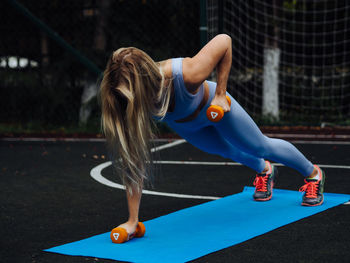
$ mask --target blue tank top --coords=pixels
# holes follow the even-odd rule
[[[174,92],[175,106],[174,110],[172,112],[168,112],[164,117],[163,121],[173,121],[181,119],[186,117],[193,113],[197,109],[203,98],[204,94],[204,88],[203,83],[196,94],[192,94],[186,89],[185,84],[183,79],[182,64],[183,58],[172,58],[172,72]]]

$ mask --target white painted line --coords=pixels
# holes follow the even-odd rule
[[[350,169],[350,166],[338,165],[318,165],[318,166],[323,168],[338,169]]]
[[[280,133],[282,134],[276,133],[264,133],[265,135],[269,137],[286,138],[300,138],[319,139],[339,139],[350,140],[350,135],[344,134],[328,134],[330,135],[324,134],[289,134]]]
[[[106,185],[107,186],[119,189],[125,190],[125,186],[122,185],[111,181],[102,176],[102,170],[106,168],[111,165],[113,163],[109,161],[101,164],[92,169],[90,173],[91,177],[102,184]],[[163,196],[181,198],[200,199],[211,200],[215,200],[221,198],[219,197],[207,196],[193,195],[181,194],[173,193],[159,192],[155,191],[143,190],[142,193],[145,194]],[[179,140],[151,149],[152,152],[158,151],[179,145],[186,142],[185,140]]]
[[[311,144],[328,145],[350,145],[350,141],[314,141],[296,140],[290,140],[290,142],[297,144]]]
[[[66,142],[106,142],[106,138],[48,138],[40,137],[24,138],[18,137],[14,138],[10,137],[5,137],[7,138],[0,138],[0,141],[11,142],[21,142],[19,141],[27,142],[57,142],[61,141]],[[350,145],[350,138],[346,141],[330,141],[332,140],[326,141],[314,140],[310,141],[304,140],[289,140],[290,142],[298,144],[317,144],[324,145],[322,144],[341,145]],[[178,141],[181,139],[154,139],[153,142],[165,142]],[[289,139],[288,136],[284,137],[282,135],[280,136],[270,136],[273,135],[277,135],[275,134],[266,134],[264,135],[269,135],[269,137],[275,137],[283,139]],[[300,137],[305,138],[305,137],[300,136]]]
[[[180,165],[200,165],[217,166],[242,166],[242,164],[233,162],[209,162],[191,161],[163,161],[159,160],[161,161],[152,161],[156,164],[161,164]]]
[[[151,149],[151,152],[154,152],[169,148],[182,144],[186,142],[186,140],[176,140],[176,141],[163,145],[156,147]]]
[[[91,170],[90,175],[97,181],[107,186],[114,188],[125,190],[125,186],[111,181],[102,176],[102,170],[106,168],[112,164],[112,162],[106,162],[97,166]],[[162,196],[181,198],[183,198],[213,200],[219,199],[220,197],[207,196],[193,195],[181,194],[161,192],[145,190],[143,190],[143,194],[155,195]],[[155,163],[160,164],[171,164],[202,165],[217,165],[240,166],[243,164],[231,162],[211,162],[177,161],[155,161]],[[327,168],[346,169],[350,169],[350,166],[325,165],[318,165],[321,167]],[[274,164],[277,166],[284,166],[281,164]],[[350,201],[343,204],[350,205]],[[165,148],[172,147],[170,146]]]
[[[102,170],[113,164],[109,161],[101,164],[93,168],[90,173],[91,177],[100,183],[110,187],[125,190],[125,186],[111,181],[102,176]],[[146,190],[142,190],[143,194],[172,197],[181,198],[199,199],[212,200],[216,200],[222,197],[207,196],[195,195],[182,194],[162,192]],[[172,164],[198,165],[205,165],[238,166],[242,166],[242,164],[233,162],[208,162],[186,161],[154,161],[155,164]],[[182,144],[186,142],[185,140],[176,140],[172,142],[158,147],[156,147],[151,149],[151,152],[154,152],[173,147]],[[338,165],[317,165],[324,168],[343,169],[350,169],[350,166]],[[276,163],[273,165],[280,166],[284,166],[281,164]],[[350,201],[344,204],[349,206]]]
[[[0,141],[15,142],[61,142],[59,141],[68,142],[103,142],[107,141],[103,138],[36,138],[32,137],[34,138],[0,138]]]
[[[57,142],[61,141],[68,142],[106,142],[106,138],[58,138],[60,137],[55,138],[35,137],[28,138],[24,137],[13,137],[15,138],[9,137],[5,137],[7,138],[0,138],[0,141],[13,142]],[[153,139],[152,142],[167,142],[182,141],[179,139],[165,139],[161,138],[159,139]]]
[[[182,165],[199,165],[218,166],[242,166],[242,164],[233,162],[209,162],[191,161],[154,161],[154,163],[159,164]],[[350,169],[350,166],[338,165],[326,165],[318,164],[318,166],[323,168],[338,169]],[[279,166],[284,166],[283,164],[275,163],[274,164],[274,165]]]
[[[102,176],[101,171],[112,164],[111,162],[106,162],[104,163],[99,165],[91,170],[90,174],[92,178],[93,178],[100,183],[110,187],[125,190],[125,186],[111,181]],[[201,199],[210,200],[215,200],[221,198],[219,197],[208,196],[190,195],[173,193],[159,192],[155,191],[143,190],[142,193],[145,194],[161,196],[173,197],[180,198]]]

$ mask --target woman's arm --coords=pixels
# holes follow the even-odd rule
[[[120,227],[124,228],[130,234],[135,232],[137,225],[139,221],[139,210],[141,199],[142,194],[142,190],[133,189],[132,193],[132,195],[128,189],[126,191],[127,199],[129,214],[129,218],[127,222],[119,226]]]
[[[232,44],[231,37],[225,34],[219,34],[210,41],[192,58],[185,58],[183,61],[183,75],[186,86],[190,92],[196,90],[209,76],[214,69],[217,68],[217,87],[215,96],[211,104],[221,106],[226,113],[230,108],[225,96],[226,94],[227,82],[232,62]]]

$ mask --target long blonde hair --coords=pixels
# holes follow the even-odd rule
[[[159,65],[152,60],[145,52],[133,47],[121,48],[115,51],[108,61],[100,88],[100,95],[102,110],[102,128],[106,138],[114,162],[119,171],[124,184],[131,193],[135,189],[140,192],[145,181],[149,176],[149,168],[151,163],[150,140],[155,136],[152,130],[153,116],[160,118],[164,117],[168,109],[171,93],[171,81],[167,81]]]

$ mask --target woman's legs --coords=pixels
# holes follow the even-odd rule
[[[224,138],[217,132],[217,129],[212,126],[208,126],[195,131],[191,131],[183,129],[176,129],[176,132],[183,138],[196,147],[208,153],[212,154],[216,154],[221,156],[227,158],[245,165],[251,168],[259,173],[263,171],[265,167],[265,162],[263,158],[260,158],[245,152],[240,149],[238,149]]]
[[[262,173],[265,167],[265,163],[264,158],[274,161],[279,162],[297,170],[306,177],[311,177],[316,174],[320,175],[320,178],[314,179],[307,178],[307,184],[301,188],[306,192],[303,198],[303,205],[308,205],[313,206],[322,204],[323,198],[324,173],[318,172],[311,162],[305,158],[305,156],[290,143],[283,140],[269,138],[263,135],[255,123],[239,104],[231,97],[231,108],[230,112],[226,113],[221,121],[215,124],[210,123],[203,114],[198,117],[198,122],[189,123],[185,126],[178,124],[170,125],[176,132],[190,143],[202,150],[212,154],[217,154],[241,163],[253,169],[259,173]],[[266,182],[269,186],[268,195],[270,195],[272,188],[273,177],[273,173],[267,173],[262,177],[268,177],[271,182]],[[317,189],[316,194],[310,190]],[[202,127],[205,125],[210,125],[199,129],[196,127]],[[308,195],[312,192],[312,195]]]
[[[218,133],[229,142],[240,150],[250,154],[259,158],[264,158],[281,163],[297,170],[304,176],[309,176],[314,170],[313,164],[305,158],[305,156],[290,143],[284,140],[268,138],[263,134],[251,118],[239,104],[231,97],[231,111],[226,113],[224,117],[215,127]]]

